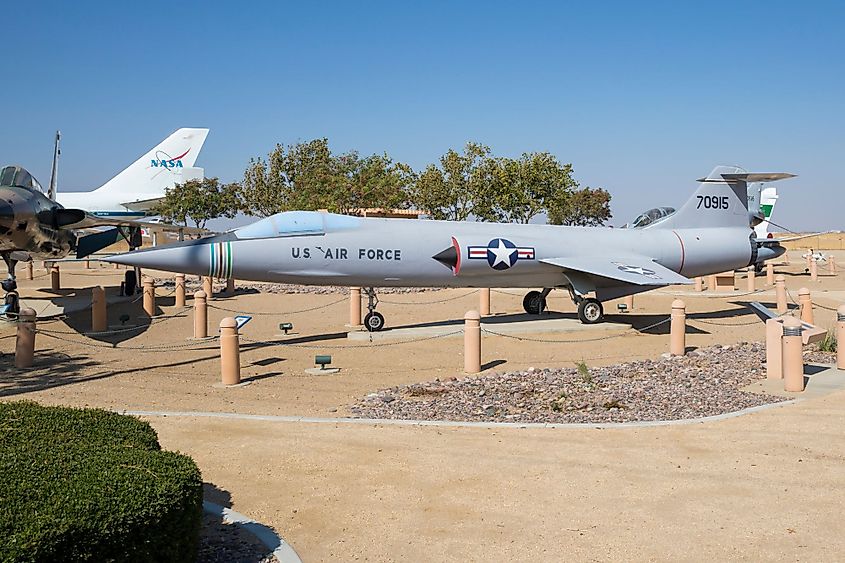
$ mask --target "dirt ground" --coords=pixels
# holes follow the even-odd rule
[[[845,392],[729,420],[689,426],[605,429],[489,429],[275,422],[184,417],[150,418],[164,446],[195,457],[207,482],[223,492],[232,508],[276,528],[305,560],[561,560],[840,559],[844,543],[838,522],[843,502]],[[0,398],[120,410],[181,411],[340,417],[354,400],[383,387],[461,375],[463,342],[460,336],[401,343],[347,342],[348,300],[342,295],[283,295],[250,293],[214,298],[209,314],[211,328],[236,311],[254,316],[242,331],[242,378],[251,384],[234,390],[212,387],[220,379],[217,343],[192,341],[191,311],[176,313],[171,294],[157,299],[162,317],[151,323],[143,318],[140,301],[109,307],[110,325],[128,330],[120,335],[89,338],[90,311],[39,324],[36,367],[26,372],[12,369],[13,326],[0,331]],[[524,335],[543,342],[491,336],[482,339],[486,370],[511,371],[530,367],[569,366],[582,359],[590,366],[656,357],[668,350],[668,323],[645,331],[623,330]],[[642,329],[667,318],[672,300],[680,295],[688,305],[687,347],[763,339],[764,327],[743,305],[752,299],[772,304],[774,296],[759,275],[756,294],[694,294],[691,287],[675,287],[636,297],[633,313],[615,314],[616,302],[606,303],[609,320]],[[379,307],[390,326],[454,322],[479,304],[473,289],[384,296]],[[832,327],[835,307],[845,301],[845,274],[830,276],[822,265],[819,282],[810,282],[798,252],[790,252],[791,265],[778,267],[794,299],[800,286],[810,287],[816,302],[816,324]],[[104,266],[85,271],[81,264],[63,266],[63,289],[55,298],[90,295],[90,287],[101,284],[112,294],[123,273]],[[493,311],[504,321],[521,311],[522,292],[503,289],[492,294]],[[330,353],[340,373],[329,376],[306,375],[317,353]],[[21,282],[21,296],[45,296],[49,278]],[[549,307],[575,316],[567,295],[552,296]],[[295,334],[277,338],[279,322],[293,322]],[[845,252],[833,253],[845,265]]]

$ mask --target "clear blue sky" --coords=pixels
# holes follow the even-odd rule
[[[22,164],[47,183],[54,130],[63,132],[60,188],[95,188],[179,126],[205,126],[212,130],[197,165],[227,181],[240,179],[250,157],[265,154],[275,145],[326,136],[335,151],[386,152],[418,169],[469,139],[489,144],[497,155],[515,156],[526,151],[549,151],[573,165],[580,184],[605,187],[613,194],[614,225],[653,205],[680,205],[690,194],[695,180],[717,164],[738,164],[752,171],[789,171],[800,177],[778,185],[782,198],[773,219],[794,229],[845,228],[842,211],[845,144],[845,9],[841,3],[751,2],[355,2],[333,3],[285,2],[17,2],[3,7],[3,85],[0,96],[4,129],[0,141],[0,161]]]

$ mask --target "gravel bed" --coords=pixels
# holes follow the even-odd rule
[[[285,294],[341,294],[345,295],[349,293],[349,288],[344,286],[311,286],[295,284],[287,284],[263,282],[236,281],[236,294],[248,291],[257,291],[262,293]],[[382,288],[375,288],[378,295],[395,294],[409,294],[441,291],[443,288],[417,287],[413,288],[397,287],[386,287]],[[186,290],[196,291],[202,287],[196,276],[186,276]],[[171,278],[155,278],[155,286],[163,288],[175,288],[175,280]],[[215,282],[215,287],[218,291],[221,284]]]
[[[223,523],[218,517],[204,512],[201,531],[198,563],[278,563],[276,557],[268,553],[267,548],[250,533],[234,525]]]
[[[604,367],[548,368],[451,379],[396,387],[372,393],[349,407],[354,416],[364,418],[498,422],[591,423],[673,420],[711,416],[787,400],[783,397],[745,392],[739,389],[765,377],[765,344],[754,342],[704,348],[690,352],[684,356],[629,362]],[[836,355],[807,349],[806,361],[832,363]]]

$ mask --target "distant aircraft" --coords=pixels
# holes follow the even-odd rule
[[[234,231],[202,239],[112,256],[109,261],[139,267],[243,280],[365,287],[369,300],[365,325],[371,332],[384,328],[384,317],[375,310],[378,302],[374,287],[388,286],[493,287],[544,288],[527,292],[522,304],[528,313],[539,314],[545,309],[546,296],[555,288],[566,289],[578,307],[578,319],[587,324],[602,321],[604,301],[669,285],[693,283],[689,277],[728,271],[781,255],[786,250],[773,239],[758,239],[749,225],[747,183],[792,178],[786,173],[750,174],[740,168],[719,166],[703,179],[697,191],[681,208],[645,229],[622,229],[544,225],[367,218],[303,211],[279,213]]]
[[[124,238],[132,249],[140,245],[140,231],[142,227],[196,233],[197,229],[139,221],[132,217],[143,217],[143,211],[164,195],[164,189],[184,180],[184,170],[195,177],[198,169],[192,167],[207,134],[208,129],[180,129],[99,189],[89,192],[63,194],[62,201],[90,205],[93,215],[88,209],[68,208],[55,200],[60,134],[56,138],[50,187],[46,194],[40,183],[21,166],[7,166],[0,170],[0,252],[8,268],[8,278],[0,284],[6,293],[4,312],[17,312],[19,308],[15,270],[18,261],[61,259],[76,249],[77,257],[84,257]],[[82,230],[99,230],[85,236]]]

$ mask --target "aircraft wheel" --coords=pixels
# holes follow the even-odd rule
[[[530,314],[537,315],[541,314],[546,309],[546,301],[541,292],[537,291],[530,291],[525,296],[523,300],[523,306],[525,311]]]
[[[385,321],[384,316],[374,310],[373,312],[367,314],[364,319],[364,324],[368,331],[373,332],[377,332],[382,330],[385,325]]]
[[[17,317],[20,311],[19,297],[16,293],[13,292],[6,294],[4,304],[8,306],[6,312],[7,316],[13,317],[11,316]]]
[[[130,296],[134,295],[136,290],[137,284],[137,280],[136,275],[134,270],[127,270],[124,277],[125,279],[124,283],[125,285],[125,295]]]
[[[600,301],[594,298],[588,298],[581,301],[578,306],[578,316],[580,321],[584,324],[595,324],[603,320],[603,307]]]

